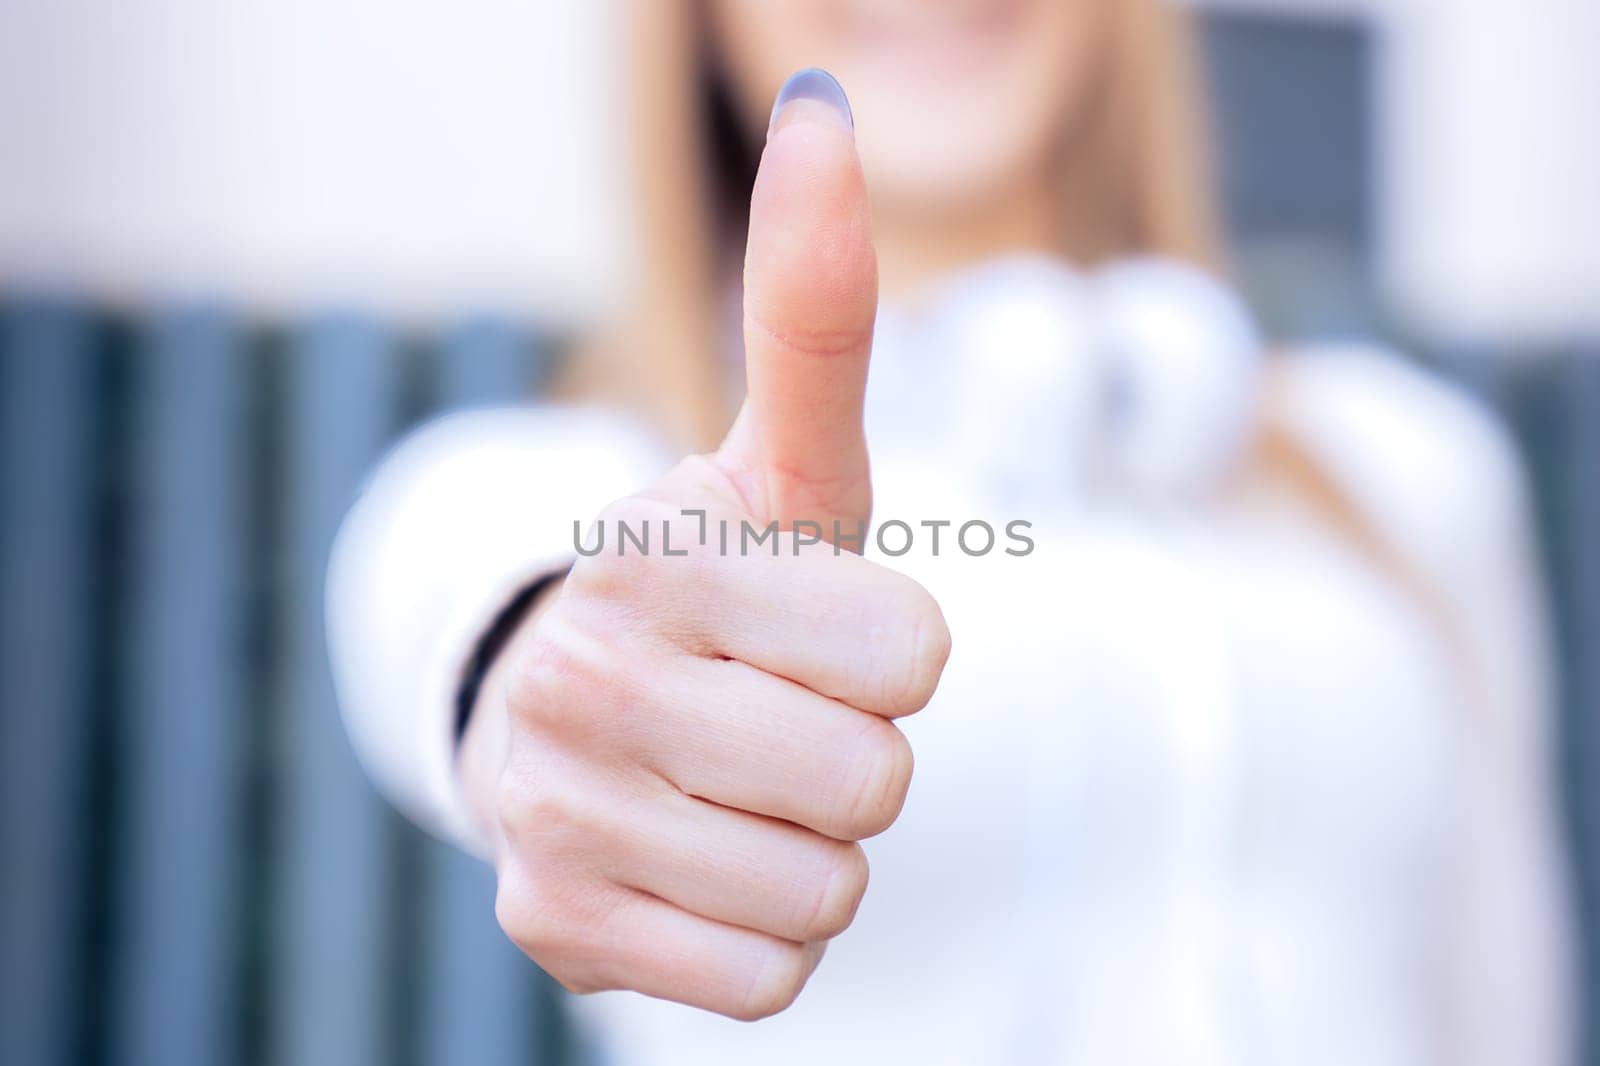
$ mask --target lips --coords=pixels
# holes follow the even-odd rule
[[[862,3],[844,4],[840,40],[857,55],[862,70],[883,71],[896,80],[938,81],[945,84],[1001,60],[1026,28],[1028,0],[971,0],[943,4]]]

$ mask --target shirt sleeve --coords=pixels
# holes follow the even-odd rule
[[[482,636],[511,599],[530,583],[571,563],[574,539],[606,504],[641,488],[667,464],[659,443],[622,417],[593,410],[528,408],[456,413],[426,424],[401,441],[378,465],[341,526],[332,551],[326,587],[327,628],[332,669],[341,712],[357,756],[382,793],[422,828],[481,853],[454,774],[456,690]]]

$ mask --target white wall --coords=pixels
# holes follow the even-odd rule
[[[346,302],[440,314],[484,303],[572,321],[611,300],[627,256],[621,219],[613,4],[536,0],[131,0],[4,0],[0,19],[0,283],[61,283],[128,300],[173,293],[223,296],[269,310]],[[1192,0],[1201,7],[1280,11],[1312,18],[1353,13],[1374,19],[1382,39],[1379,201],[1383,280],[1404,314],[1438,335],[1493,339],[1600,331],[1600,3],[1595,0]]]
[[[584,314],[606,298],[619,261],[616,166],[615,57],[608,38],[609,4],[524,0],[123,0],[4,0],[0,19],[0,281],[85,287],[117,299],[138,300],[155,294],[222,295],[268,311],[340,303],[444,313],[484,303],[558,318]]]
[[[1380,204],[1384,280],[1397,304],[1425,329],[1461,338],[1542,338],[1579,333],[1600,338],[1600,0],[1406,0],[1386,5],[1386,52],[1383,63]]]
[[[1273,12],[1311,18],[1352,16],[1371,20],[1378,42],[1376,203],[1381,286],[1397,312],[1415,328],[1441,339],[1496,342],[1600,337],[1600,0],[1189,0],[1193,7],[1237,11]]]

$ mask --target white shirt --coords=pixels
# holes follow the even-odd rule
[[[1461,395],[1377,353],[1343,350],[1287,356],[1280,419],[1427,595],[1419,597],[1346,538],[1279,499],[1222,507],[1207,490],[1238,458],[1257,398],[1248,331],[1220,295],[1170,267],[1124,268],[1095,280],[1036,264],[1001,264],[953,284],[931,312],[881,318],[866,409],[879,523],[898,517],[919,530],[912,553],[885,560],[928,586],[950,622],[954,650],[935,701],[903,725],[917,755],[917,773],[901,820],[867,846],[873,881],[857,916],[790,1011],[752,1026],[626,992],[578,999],[578,1019],[613,1063],[1227,1063],[1372,1064],[1561,1062],[1568,1045],[1565,916],[1547,761],[1545,652],[1515,455],[1500,428]],[[478,635],[512,590],[571,554],[572,521],[647,482],[667,461],[638,431],[610,415],[534,409],[454,416],[415,434],[383,464],[341,534],[330,575],[330,637],[349,730],[376,779],[413,817],[472,846],[452,774],[451,693]],[[1031,554],[968,557],[951,544],[959,524],[1028,520]],[[936,558],[919,522],[951,519]],[[1451,620],[1447,633],[1427,608],[1437,601]]]

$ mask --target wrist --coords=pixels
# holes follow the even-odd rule
[[[490,844],[491,854],[499,854],[500,831],[495,814],[495,788],[508,751],[509,727],[504,690],[505,677],[516,659],[516,649],[527,641],[567,575],[562,572],[551,574],[527,586],[499,614],[481,639],[457,691],[457,725],[455,762],[461,794],[483,840]]]

